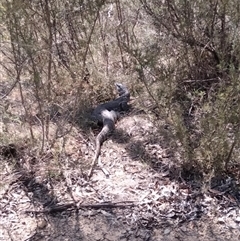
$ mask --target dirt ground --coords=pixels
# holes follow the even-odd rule
[[[175,164],[180,162],[180,157],[175,151],[177,147],[171,143],[171,131],[164,121],[161,126],[155,126],[154,119],[145,114],[133,111],[118,122],[114,134],[102,145],[101,160],[102,164],[109,173],[108,177],[98,168],[94,169],[94,174],[90,180],[86,180],[85,176],[93,155],[93,142],[77,132],[66,140],[65,153],[57,158],[51,149],[42,155],[40,159],[16,145],[11,146],[1,151],[0,204],[0,240],[26,241],[43,240],[88,240],[92,241],[99,240],[150,240],[154,241],[195,240],[232,240],[240,240],[240,228],[239,203],[231,197],[218,192],[209,192],[197,184],[185,182]]]

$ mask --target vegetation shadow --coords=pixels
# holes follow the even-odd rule
[[[59,226],[59,222],[63,222],[63,220],[67,220],[59,213],[48,213],[47,210],[51,210],[51,208],[59,204],[60,201],[54,191],[54,180],[50,177],[44,180],[40,180],[33,169],[34,167],[26,167],[25,158],[25,149],[21,147],[14,144],[9,145],[0,147],[0,161],[5,162],[14,167],[12,172],[17,174],[17,178],[11,185],[17,186],[18,188],[23,190],[25,194],[29,199],[32,206],[30,210],[28,209],[24,210],[26,215],[35,215],[38,224],[36,228],[32,233],[34,233],[26,240],[33,241],[37,240],[45,235],[42,235],[44,229],[47,228],[47,225],[51,225],[52,232],[57,236],[62,233],[61,226]],[[76,240],[82,235],[79,226],[79,216],[77,212],[75,214],[75,225],[66,223],[66,229],[71,235],[74,234],[76,235]],[[32,156],[32,160],[28,162],[33,164],[37,162],[36,158]],[[12,197],[14,198],[14,194]]]

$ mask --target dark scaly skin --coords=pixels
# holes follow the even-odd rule
[[[118,98],[112,101],[102,104],[101,104],[94,110],[93,114],[95,118],[99,122],[103,124],[103,127],[100,133],[97,135],[96,140],[96,146],[95,153],[92,164],[90,170],[88,174],[88,178],[92,177],[93,171],[93,170],[98,160],[100,153],[102,143],[106,140],[107,136],[114,130],[116,121],[117,121],[120,112],[129,110],[128,101],[130,100],[130,96],[129,92],[125,86],[117,83],[115,84],[119,94]]]
[[[93,113],[93,117],[100,123],[103,123],[103,118],[101,114],[103,110],[114,111],[118,112],[127,111],[129,107],[128,104],[128,103],[130,99],[130,94],[128,90],[124,85],[117,83],[115,83],[119,96],[117,99],[110,101],[106,103],[101,104],[96,107]]]

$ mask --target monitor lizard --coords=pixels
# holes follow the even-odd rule
[[[96,138],[96,145],[94,157],[88,174],[88,178],[92,177],[93,171],[93,170],[98,160],[100,154],[101,148],[101,146],[106,139],[109,134],[114,130],[116,121],[120,115],[121,112],[125,112],[129,110],[129,106],[128,103],[130,100],[130,94],[126,86],[122,84],[118,83],[115,83],[119,96],[119,97],[114,100],[101,104],[96,107],[93,112],[93,118],[103,125],[102,129]]]

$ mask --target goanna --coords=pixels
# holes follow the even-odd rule
[[[92,177],[94,167],[97,163],[100,154],[101,148],[102,143],[106,140],[107,136],[114,130],[115,126],[115,124],[121,112],[129,111],[129,107],[128,103],[130,100],[130,94],[126,86],[122,84],[118,83],[115,83],[119,96],[119,97],[114,100],[98,105],[93,112],[93,118],[103,125],[101,132],[97,135],[96,140],[96,147],[94,156],[89,173],[88,174],[88,178]]]

